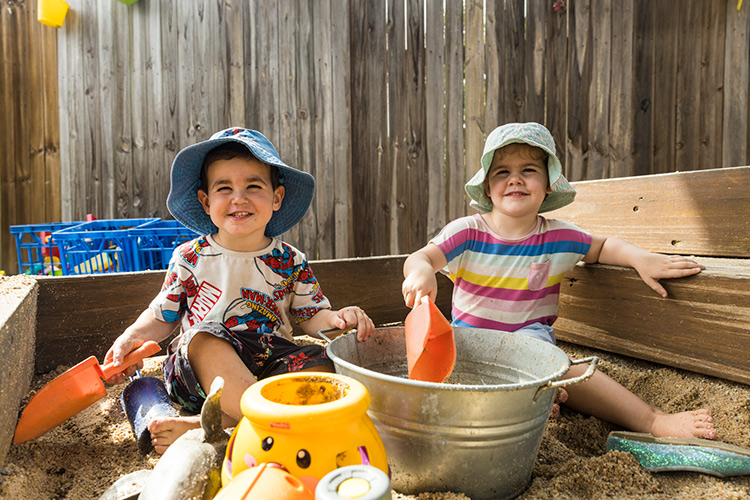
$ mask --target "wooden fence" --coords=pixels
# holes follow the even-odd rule
[[[666,2],[647,0],[570,0],[566,2],[509,0],[406,0],[287,0],[265,1],[215,0],[142,0],[129,7],[115,0],[73,0],[63,27],[56,31],[35,22],[36,1],[8,1],[0,8],[0,110],[2,267],[16,270],[7,225],[82,219],[89,212],[100,218],[169,217],[164,203],[169,187],[169,168],[176,152],[222,128],[238,125],[260,130],[272,140],[286,161],[315,175],[319,187],[309,215],[284,238],[317,259],[405,253],[421,247],[446,221],[468,212],[462,184],[476,170],[486,134],[507,121],[540,121],[553,130],[570,181],[749,164],[750,4],[738,8],[736,0]]]

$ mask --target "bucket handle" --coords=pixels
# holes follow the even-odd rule
[[[555,389],[586,381],[592,376],[599,362],[599,357],[594,356],[584,358],[575,360],[571,360],[571,366],[586,363],[590,363],[589,367],[584,374],[577,377],[550,382],[543,386],[539,387],[533,399],[534,402],[536,402],[542,391],[549,389]]]
[[[328,344],[329,344],[333,341],[325,334],[330,334],[336,332],[341,332],[342,330],[343,329],[335,328],[331,328],[327,329],[317,331],[318,336]]]

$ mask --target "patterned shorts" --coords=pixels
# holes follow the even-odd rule
[[[206,398],[206,394],[197,379],[188,359],[188,346],[196,334],[202,332],[208,333],[229,342],[245,365],[258,380],[275,375],[321,366],[334,370],[334,363],[326,356],[324,348],[317,345],[299,346],[284,338],[271,334],[262,334],[254,332],[236,332],[228,329],[223,323],[209,321],[200,323],[183,333],[170,344],[165,361],[162,366],[167,389],[172,399],[191,413],[198,414]]]

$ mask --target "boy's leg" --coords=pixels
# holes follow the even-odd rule
[[[581,413],[593,416],[633,431],[650,433],[657,437],[681,437],[715,439],[716,435],[710,412],[704,409],[671,414],[667,414],[649,405],[623,386],[602,372],[596,370],[590,379],[582,383],[567,386],[568,397],[565,405]],[[564,378],[570,378],[582,375],[589,365],[574,365]]]
[[[190,363],[196,378],[201,387],[210,387],[216,376],[220,376],[225,380],[221,398],[222,426],[226,428],[236,425],[242,417],[240,406],[240,399],[245,390],[257,380],[239,357],[230,342],[206,332],[198,332],[190,340],[188,348]],[[155,419],[148,426],[152,436],[152,443],[157,453],[163,454],[174,441],[187,431],[200,427],[200,415],[166,417]]]
[[[190,361],[201,387],[208,388],[217,376],[221,376],[224,380],[224,386],[221,397],[221,408],[224,415],[229,418],[224,419],[225,427],[229,427],[237,424],[243,416],[240,405],[241,396],[257,379],[251,372],[237,354],[234,347],[227,341],[208,333],[199,333],[191,340],[189,348],[189,357]]]

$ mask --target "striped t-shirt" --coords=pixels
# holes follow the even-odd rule
[[[460,218],[448,224],[431,242],[437,245],[446,257],[448,275],[454,283],[452,306],[453,325],[481,328],[513,332],[533,323],[552,325],[557,318],[560,286],[563,276],[585,256],[591,246],[592,236],[572,224],[539,216],[537,225],[532,233],[520,240],[505,240],[493,232],[479,214]]]

